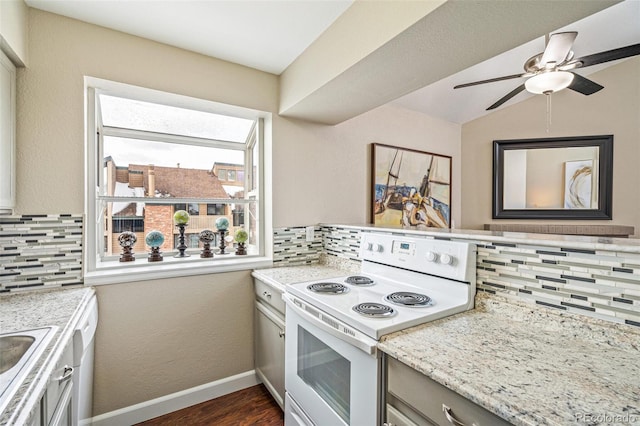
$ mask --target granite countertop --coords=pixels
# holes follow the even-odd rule
[[[379,348],[388,354],[490,411],[516,425],[570,425],[629,424],[640,423],[640,332],[632,327],[551,310],[482,293],[476,297],[476,309],[385,336],[379,342]]]
[[[95,293],[93,288],[83,287],[79,288],[45,291],[37,291],[0,296],[0,333],[10,333],[18,331],[50,326],[58,327],[49,343],[32,369],[22,382],[4,411],[0,415],[0,424],[22,425],[27,423],[45,391],[49,378],[67,343],[72,339],[74,329],[91,298]]]
[[[344,259],[329,259],[323,263],[313,264],[298,266],[294,266],[278,267],[254,270],[251,275],[276,288],[281,292],[284,292],[285,286],[299,282],[311,281],[338,277],[357,273],[360,269],[360,263]]]

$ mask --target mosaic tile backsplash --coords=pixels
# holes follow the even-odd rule
[[[0,216],[0,293],[77,285],[83,285],[82,270],[82,245],[83,223],[82,215],[24,215],[22,216]]]
[[[472,240],[478,246],[477,269],[477,290],[495,293],[547,307],[640,327],[640,254],[615,251],[575,249],[569,246],[560,248],[540,245]],[[0,293],[78,285],[82,285],[82,245],[83,215],[25,215],[21,216],[0,216]],[[291,266],[318,263],[325,258],[337,257],[358,262],[361,232],[366,229],[351,226],[315,225],[312,241],[306,241],[306,227],[288,227],[274,230],[274,266]],[[462,236],[450,239],[465,240]]]
[[[274,230],[274,266],[296,266],[320,262],[321,255],[336,256],[342,258],[358,261],[359,253],[360,229],[344,228],[336,226],[314,226],[314,237],[312,241],[306,241],[306,227],[295,227],[279,228]]]
[[[444,238],[472,242],[478,246],[477,267],[477,289],[484,292],[495,293],[537,305],[640,327],[640,255],[626,252],[577,249],[569,247],[564,248],[486,241]],[[274,241],[274,246],[281,244],[291,245],[286,258],[281,258],[273,265],[284,266],[303,263],[316,263],[320,255],[333,256],[357,260],[361,230],[355,227],[321,226],[319,230],[322,236],[322,245],[313,247],[319,252],[308,256],[296,239]],[[304,227],[298,228],[285,228],[287,233],[293,233],[304,240]],[[291,256],[296,252],[300,256]]]
[[[532,303],[552,308],[636,326],[640,326],[640,255],[622,252],[549,247],[532,245],[486,242],[478,244],[477,273],[477,286],[480,290],[526,300]]]

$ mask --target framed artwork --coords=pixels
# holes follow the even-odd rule
[[[579,160],[577,161],[566,161],[564,165],[565,166],[564,189],[564,209],[590,209],[592,205],[593,160]]]
[[[440,228],[451,228],[451,170],[452,158],[448,156],[415,150],[374,143],[372,147],[372,224],[377,225],[402,227],[415,226],[422,226]]]

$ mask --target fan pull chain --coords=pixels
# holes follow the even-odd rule
[[[546,133],[550,133],[551,121],[551,93],[550,92],[546,93],[545,92],[546,100]]]

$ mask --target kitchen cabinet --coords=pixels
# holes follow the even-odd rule
[[[16,90],[16,69],[14,65],[4,53],[0,52],[0,213],[12,213],[12,210],[15,206],[15,130]]]
[[[506,426],[511,424],[501,418],[401,362],[386,355],[387,390],[386,395],[386,417],[385,424],[390,426],[441,425],[447,425]]]
[[[49,381],[42,404],[44,412],[43,417],[43,425],[54,426],[72,426],[72,417],[73,379],[73,351],[72,340],[65,347],[63,354],[57,364]]]
[[[258,279],[254,279],[254,287],[256,296],[255,305],[255,341],[254,348],[256,373],[279,405],[283,409],[285,392],[284,385],[285,349],[285,309],[281,291],[275,287],[268,284]]]

